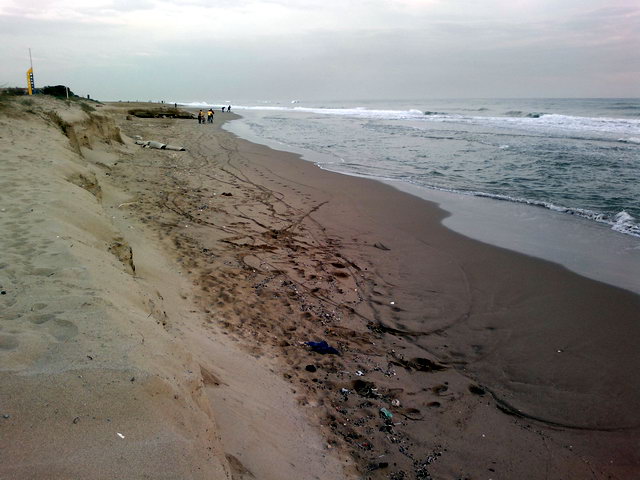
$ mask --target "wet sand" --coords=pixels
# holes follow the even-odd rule
[[[216,113],[214,125],[200,125],[194,120],[126,118],[126,104],[112,104],[106,110],[127,136],[186,146],[187,152],[141,149],[125,137],[126,147],[110,162],[94,160],[97,182],[113,193],[108,203],[116,225],[130,237],[134,262],[146,265],[147,274],[136,274],[155,291],[145,302],[170,344],[196,363],[200,389],[196,404],[206,403],[221,452],[220,467],[236,478],[608,478],[631,479],[640,475],[639,424],[640,387],[637,380],[640,296],[577,275],[557,265],[484,244],[452,232],[440,224],[446,213],[428,202],[377,182],[325,172],[293,155],[241,140],[219,127],[235,115]],[[304,342],[326,340],[340,355],[315,353]],[[156,353],[163,357],[168,348],[158,343]],[[158,254],[145,260],[152,245]]]

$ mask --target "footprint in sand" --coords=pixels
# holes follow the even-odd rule
[[[44,325],[50,334],[58,341],[65,341],[75,337],[78,333],[78,329],[74,322],[57,318],[56,314],[40,314],[31,316],[32,317],[28,320],[35,325]]]
[[[70,339],[74,337],[78,334],[78,329],[76,325],[72,322],[67,320],[60,319],[56,319],[49,328],[50,333],[59,341],[65,341]]]
[[[12,350],[18,347],[19,342],[18,341],[15,336],[11,335],[0,335],[0,351],[5,350]]]
[[[40,276],[46,276],[46,277],[50,276],[56,272],[56,269],[50,268],[36,268],[26,273],[33,275]]]
[[[43,324],[49,321],[54,320],[56,319],[56,315],[52,314],[43,314],[39,315],[36,315],[30,318],[29,321],[34,324],[39,325]]]

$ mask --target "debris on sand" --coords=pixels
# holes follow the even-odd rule
[[[164,150],[181,151],[186,151],[185,147],[166,144],[156,141],[147,141],[143,140],[139,137],[135,139],[135,144],[143,147],[144,148],[160,149]]]

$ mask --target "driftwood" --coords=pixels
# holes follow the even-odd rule
[[[189,119],[193,119],[194,117],[192,113],[174,108],[159,108],[155,109],[130,109],[127,114],[135,116],[139,118],[166,118]]]
[[[154,141],[147,141],[137,138],[134,143],[141,146],[144,148],[160,149],[164,150],[183,151],[187,150],[184,147],[166,144],[160,142]]]

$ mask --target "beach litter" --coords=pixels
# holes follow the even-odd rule
[[[383,407],[380,410],[381,417],[386,419],[390,419],[394,416],[393,415],[390,411]]]
[[[310,349],[316,353],[325,354],[334,354],[338,355],[341,353],[336,349],[328,345],[327,341],[313,342],[309,341],[304,344],[312,348]]]
[[[379,462],[375,463],[370,463],[367,468],[368,471],[374,471],[380,469],[384,469],[388,467],[389,466],[388,462]]]
[[[126,438],[125,437],[124,435],[118,432],[117,431],[117,435],[122,439]]]
[[[370,398],[377,397],[381,396],[377,392],[377,388],[375,384],[371,382],[359,379],[353,381],[353,388],[356,392],[358,394],[363,397]]]

